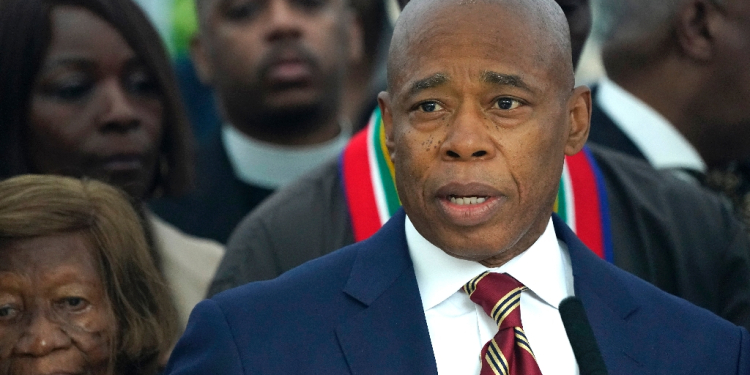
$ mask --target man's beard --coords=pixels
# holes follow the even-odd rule
[[[332,111],[319,102],[313,103],[307,103],[296,106],[286,106],[282,108],[267,108],[260,113],[257,123],[252,125],[259,133],[272,134],[277,136],[301,137],[314,132],[330,118]]]

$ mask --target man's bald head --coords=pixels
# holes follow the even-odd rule
[[[562,85],[571,90],[574,83],[574,72],[568,23],[560,6],[551,0],[412,0],[404,8],[395,25],[388,58],[388,88],[392,88],[398,78],[398,72],[404,67],[405,59],[413,58],[407,54],[409,47],[415,44],[429,43],[429,38],[439,38],[451,33],[458,27],[473,28],[475,33],[492,33],[497,43],[532,43],[537,47],[535,61],[554,70]],[[503,22],[502,16],[512,20],[525,29],[523,40],[505,40],[499,24]],[[488,12],[488,7],[494,8]]]

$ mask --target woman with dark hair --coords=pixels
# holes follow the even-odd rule
[[[0,5],[0,179],[24,173],[54,174],[95,178],[114,185],[127,192],[135,202],[143,202],[155,194],[177,194],[190,187],[191,173],[190,133],[168,58],[158,35],[140,9],[130,0],[1,0]],[[139,204],[149,222],[150,238],[155,250],[154,259],[166,278],[184,325],[193,306],[202,298],[223,251],[219,244],[186,236],[148,212]]]
[[[8,375],[47,374],[135,374],[154,375],[164,363],[179,331],[175,312],[167,288],[151,257],[143,228],[137,214],[124,195],[111,186],[96,181],[46,175],[23,175],[0,182],[0,374]]]

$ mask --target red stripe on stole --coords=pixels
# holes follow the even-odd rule
[[[354,233],[355,241],[359,242],[373,235],[381,226],[373,188],[368,156],[367,142],[369,141],[367,127],[353,136],[343,153],[342,160],[342,171],[346,197]]]
[[[586,157],[585,153],[582,151],[572,156],[567,156],[565,160],[570,171],[571,184],[573,188],[573,197],[574,201],[576,234],[581,240],[586,245],[601,258],[604,258],[604,241],[601,229],[602,222],[599,198],[596,177],[593,170]]]

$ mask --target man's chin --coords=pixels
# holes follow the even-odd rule
[[[325,112],[323,104],[319,101],[315,100],[303,101],[290,101],[281,101],[273,103],[269,103],[264,109],[262,117],[267,121],[272,121],[281,123],[310,122],[316,122],[316,119],[320,118]]]
[[[491,260],[501,258],[507,251],[507,249],[489,248],[470,248],[460,247],[440,248],[447,254],[455,258],[481,263]]]
[[[277,91],[267,94],[263,104],[268,112],[309,111],[315,109],[321,106],[324,100],[318,91],[311,87],[302,87],[298,88],[291,88]]]
[[[441,234],[429,236],[433,238],[424,237],[448,254],[456,258],[475,261],[479,261],[496,255],[502,253],[503,249],[507,248],[505,241],[498,241],[498,239],[479,232],[473,233],[467,233],[466,228],[461,228],[463,233],[452,236],[446,230]]]
[[[482,225],[473,228],[461,227],[450,228],[437,226],[432,226],[429,231],[424,237],[447,254],[456,258],[483,263],[487,260],[494,264],[497,259],[503,263],[519,253],[516,249],[524,236],[510,236],[506,226],[490,225]]]

